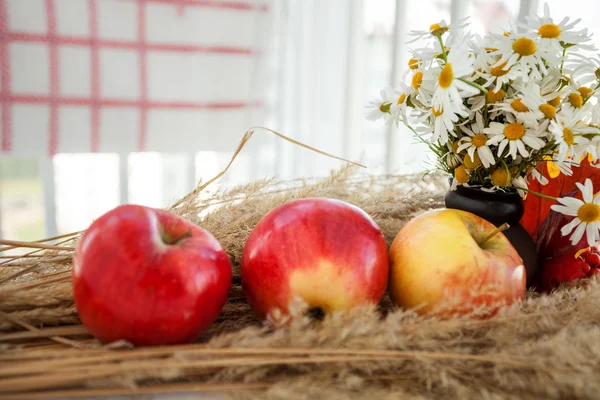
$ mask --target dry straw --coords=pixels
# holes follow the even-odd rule
[[[133,349],[125,342],[101,347],[78,321],[70,285],[71,254],[80,232],[33,243],[2,242],[1,252],[16,247],[33,247],[27,256],[0,262],[0,399],[88,397],[98,395],[198,392],[217,392],[237,398],[309,399],[398,398],[597,398],[600,388],[600,280],[588,280],[564,286],[547,297],[529,293],[524,303],[505,308],[490,320],[474,316],[444,320],[419,317],[412,312],[393,308],[387,296],[378,307],[357,309],[327,316],[322,322],[307,318],[300,307],[288,327],[265,326],[255,319],[243,297],[239,280],[239,260],[245,241],[256,222],[271,209],[292,199],[320,196],[343,199],[364,209],[376,220],[390,243],[401,227],[414,216],[432,208],[442,207],[446,182],[443,176],[367,176],[347,166],[323,179],[282,182],[267,180],[225,191],[196,190],[169,209],[212,232],[224,246],[234,266],[234,283],[229,299],[218,321],[193,345]]]

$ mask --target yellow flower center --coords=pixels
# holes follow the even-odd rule
[[[494,52],[500,50],[497,48],[490,47],[486,47],[483,49],[487,51],[485,52]]]
[[[479,134],[475,134],[472,138],[472,145],[478,148],[486,145],[486,143],[488,139],[486,135],[482,133],[477,133]]]
[[[577,90],[582,96],[586,98],[590,96],[592,94],[593,90],[590,88],[582,86],[583,87],[579,87]]]
[[[469,169],[475,169],[482,165],[480,158],[477,153],[474,153],[474,157],[472,160],[471,158],[468,154],[464,157],[463,162],[464,166]]]
[[[548,104],[554,107],[558,107],[560,104],[561,98],[558,96],[548,102]]]
[[[406,98],[406,94],[404,93],[402,93],[399,97],[397,101],[397,104],[403,104]]]
[[[536,51],[536,45],[534,41],[525,37],[521,37],[513,42],[512,47],[513,51],[514,51],[521,56],[528,56],[533,55]]]
[[[546,119],[552,119],[555,117],[556,113],[556,108],[553,106],[549,104],[543,104],[539,106],[539,110],[543,113]]]
[[[416,58],[411,58],[408,63],[409,68],[412,70],[417,69],[419,65],[419,60],[415,59]]]
[[[452,146],[452,152],[454,153],[458,153],[459,142],[457,141],[455,141]]]
[[[493,76],[498,76],[496,77],[502,76],[506,74],[510,71],[510,68],[505,70],[504,68],[507,64],[507,62],[505,62],[495,67],[491,68],[491,71],[490,71]]]
[[[582,222],[587,223],[591,223],[600,220],[600,206],[596,204],[592,203],[586,203],[579,207],[577,212],[577,216]]]
[[[455,169],[454,172],[454,176],[457,181],[462,184],[464,184],[468,182],[470,178],[465,166],[461,165]]]
[[[563,133],[563,138],[566,144],[567,143],[569,145],[573,145],[574,143],[574,134],[570,128],[564,128]]]
[[[511,31],[505,31],[504,33],[503,31],[503,36],[508,37],[511,35]]]
[[[412,87],[416,90],[418,90],[421,85],[423,77],[423,72],[419,71],[413,75],[412,82],[411,81]]]
[[[432,107],[431,111],[432,111],[433,116],[437,117],[441,115],[442,115],[443,111],[443,109],[436,110],[436,109]]]
[[[519,98],[517,98],[512,101],[511,106],[515,111],[520,112],[525,112],[529,111],[529,108],[525,105],[523,104],[521,99]]]
[[[379,110],[383,113],[390,113],[391,103],[383,103],[379,106]]]
[[[493,92],[495,91],[490,90],[487,95],[488,103],[495,103],[499,101],[503,100],[507,93],[503,90],[501,89],[497,92]]]
[[[445,89],[449,87],[450,87],[454,77],[453,75],[453,71],[451,63],[447,63],[441,72],[438,79],[438,83],[441,88]]]
[[[441,36],[445,33],[448,32],[448,27],[446,26],[440,26],[440,24],[434,24],[429,26],[429,30],[433,36]]]
[[[436,23],[431,25],[430,26],[430,31],[431,35],[436,36],[440,36],[444,34],[444,33],[448,31],[448,27],[446,26],[440,26],[440,24]]]
[[[504,136],[509,140],[518,140],[522,138],[525,134],[525,129],[521,124],[517,123],[512,123],[504,127]]]
[[[511,182],[510,175],[504,168],[498,168],[493,171],[491,175],[491,181],[494,186],[502,187],[506,186]]]
[[[582,94],[576,93],[574,92],[569,95],[569,101],[572,106],[576,108],[581,108],[583,104],[583,97],[580,95]]]
[[[560,35],[561,31],[559,26],[555,24],[543,24],[538,30],[538,34],[543,38],[547,38],[552,39],[556,38]]]

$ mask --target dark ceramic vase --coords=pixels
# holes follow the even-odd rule
[[[522,258],[527,274],[527,286],[531,283],[537,267],[537,257],[536,246],[533,240],[526,230],[519,224],[524,212],[523,201],[517,192],[485,192],[478,188],[470,188],[459,186],[456,190],[448,192],[445,197],[445,203],[447,208],[457,209],[467,211],[486,219],[497,227],[507,222],[511,227],[503,232]]]

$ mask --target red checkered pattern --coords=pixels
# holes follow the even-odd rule
[[[264,54],[255,39],[247,39],[258,23],[255,16],[269,14],[268,3],[234,2],[211,0],[0,0],[1,126],[1,149],[3,153],[28,154],[87,151],[161,151],[164,146],[177,150],[171,143],[183,137],[197,131],[234,130],[237,136],[261,104],[262,93],[252,93],[252,74],[256,72],[256,60]],[[170,139],[163,136],[175,135]]]

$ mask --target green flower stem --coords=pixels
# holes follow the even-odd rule
[[[480,90],[484,95],[485,100],[484,115],[484,122],[485,126],[488,126],[489,121],[488,104],[488,90],[482,86],[474,82],[468,80],[464,78],[457,78],[461,81],[467,84]]]
[[[499,162],[500,161],[508,177],[512,177],[511,176],[510,170],[508,166],[503,158],[500,158]]]
[[[429,149],[440,158],[441,158],[441,156],[435,147],[429,142],[422,138],[420,134],[411,126],[405,122],[405,126],[412,131],[419,141],[423,143],[428,146]]]
[[[464,78],[457,78],[460,80],[465,83],[478,89],[486,95],[486,100],[487,102],[487,98],[488,90],[482,86],[474,82],[468,80]]]
[[[525,188],[515,187],[515,189],[524,191],[546,199],[557,201],[558,199],[554,197],[550,196]]]
[[[560,72],[562,75],[563,70],[564,62],[567,48],[565,47],[563,47],[561,62],[560,68]]]
[[[441,35],[436,35],[437,38],[441,46],[442,52],[442,56],[444,61],[447,62],[447,56],[445,47],[441,37]]]
[[[600,87],[600,83],[598,83],[589,96],[584,99],[583,104],[584,105],[586,104],[588,100],[589,100],[595,95],[597,91]]]

